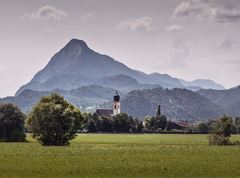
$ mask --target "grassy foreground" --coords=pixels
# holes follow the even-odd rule
[[[82,134],[72,141],[71,146],[61,147],[44,147],[28,137],[29,143],[0,143],[0,178],[20,178],[25,177],[40,178],[53,178],[57,177],[66,178],[76,177],[87,178],[96,178],[94,177],[109,178],[121,177],[126,178],[157,178],[161,177],[166,178],[170,177],[183,178],[201,178],[205,177],[212,178],[221,178],[240,177],[240,147],[236,146],[216,147],[218,146],[208,146],[207,135],[153,135],[107,134]],[[232,139],[240,140],[240,136],[234,136]]]

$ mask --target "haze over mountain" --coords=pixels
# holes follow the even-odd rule
[[[166,74],[153,73],[149,75],[139,71],[134,70],[106,55],[100,54],[94,51],[87,46],[86,42],[76,39],[72,39],[66,46],[53,56],[45,68],[38,72],[29,83],[21,87],[16,93],[16,96],[26,89],[30,89],[40,91],[48,91],[57,88],[61,89],[68,90],[81,87],[81,86],[94,84],[104,85],[104,79],[106,82],[106,78],[111,77],[114,86],[118,81],[122,83],[125,80],[125,91],[128,87],[128,92],[132,89],[145,88],[150,88],[157,85],[168,88],[183,88],[194,87],[201,88],[224,89],[224,87],[212,81],[208,80],[199,80],[202,82],[189,82],[172,77]],[[134,82],[136,84],[136,88],[133,87]],[[123,74],[126,78],[124,79]],[[118,86],[122,86],[121,84]]]

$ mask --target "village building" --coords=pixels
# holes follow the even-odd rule
[[[97,109],[95,113],[96,113],[97,116],[103,116],[110,117],[115,116],[121,113],[121,109],[120,96],[116,90],[116,93],[113,98],[112,109]]]

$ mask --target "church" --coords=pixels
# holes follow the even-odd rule
[[[116,93],[113,98],[112,109],[97,109],[95,113],[96,113],[97,116],[103,116],[110,117],[115,116],[121,113],[121,109],[120,96],[116,90]]]

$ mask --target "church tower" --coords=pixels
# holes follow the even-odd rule
[[[120,97],[117,91],[116,92],[115,96],[114,94],[113,108],[113,115],[115,116],[119,114],[120,114],[121,110],[120,99]]]

